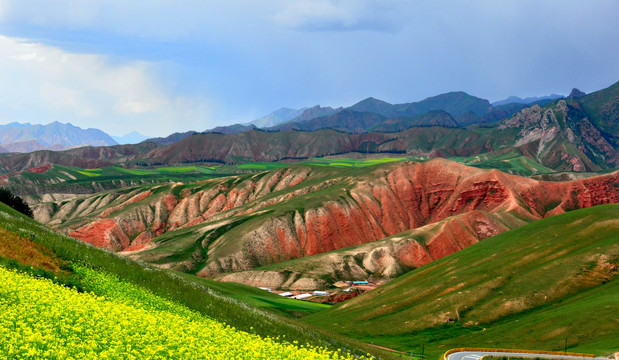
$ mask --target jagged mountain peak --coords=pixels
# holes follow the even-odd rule
[[[575,99],[583,97],[587,95],[585,92],[583,92],[576,88],[573,88],[569,95],[568,94],[568,98]]]

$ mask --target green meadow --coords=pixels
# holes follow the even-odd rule
[[[514,152],[509,152],[504,154],[488,153],[467,157],[453,157],[449,159],[454,161],[470,166],[486,169],[497,169],[506,172],[522,176],[530,176],[540,174],[554,173],[556,171],[542,165],[527,157]]]
[[[550,217],[495,236],[403,275],[373,291],[326,310],[304,318],[305,322],[330,329],[346,336],[400,350],[420,352],[422,346],[433,358],[437,358],[448,349],[458,347],[520,348],[562,351],[566,340],[568,351],[608,355],[617,350],[619,302],[619,223],[619,204],[592,207]]]

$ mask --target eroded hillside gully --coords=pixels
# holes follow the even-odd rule
[[[99,247],[121,252],[130,257],[224,281],[235,281],[262,287],[297,290],[324,289],[341,280],[386,280],[455,252],[486,238],[538,219],[574,209],[619,202],[619,173],[566,182],[545,182],[509,175],[496,170],[485,170],[467,167],[444,159],[436,159],[425,162],[404,162],[379,166],[370,172],[360,173],[306,166],[295,166],[258,174],[199,182],[151,185],[81,197],[55,204],[47,203],[36,206],[36,218],[74,237]]]

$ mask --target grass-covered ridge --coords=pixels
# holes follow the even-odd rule
[[[493,237],[406,274],[372,292],[365,294],[336,307],[305,318],[306,322],[332,329],[348,336],[405,351],[424,349],[436,358],[449,348],[465,346],[480,347],[515,348],[524,347],[543,350],[562,350],[567,337],[569,351],[593,353],[603,355],[617,351],[619,302],[619,205],[603,205],[551,217]]]
[[[0,203],[0,228],[42,246],[48,254],[51,254],[62,262],[83,263],[99,272],[112,275],[127,283],[145,290],[158,297],[185,307],[189,310],[240,330],[263,337],[279,338],[280,342],[294,342],[327,348],[333,352],[341,348],[343,354],[349,353],[361,355],[371,352],[385,358],[380,351],[363,344],[301,323],[278,315],[274,312],[264,311],[225,295],[223,293],[235,293],[249,297],[272,296],[263,291],[238,284],[229,285],[196,278],[174,272],[145,265],[99,249],[59,234],[16,212]],[[15,263],[7,260],[9,267],[15,268],[41,276],[36,269],[29,266],[15,266]],[[77,288],[88,290],[88,286],[82,277],[77,282]],[[42,277],[51,278],[55,277],[54,272],[48,272]],[[77,273],[72,266],[65,267],[66,271]],[[71,279],[66,285],[74,287],[75,279]]]

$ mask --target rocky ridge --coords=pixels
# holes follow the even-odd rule
[[[498,130],[503,130],[511,128],[519,129],[515,146],[527,149],[529,156],[541,163],[558,170],[583,171],[598,168],[598,164],[604,163],[614,167],[619,166],[619,152],[589,119],[584,112],[580,104],[572,100],[559,100],[554,107],[541,108],[537,104],[523,110],[500,125]]]

